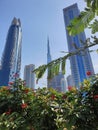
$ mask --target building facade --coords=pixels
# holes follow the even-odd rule
[[[22,32],[20,19],[14,18],[12,21],[11,25],[8,31],[6,42],[3,54],[1,61],[0,77],[0,86],[4,85],[8,85],[8,82],[13,81],[16,79],[16,75],[18,79],[20,75],[21,63],[21,52],[22,36]]]
[[[26,86],[30,88],[35,89],[35,73],[31,72],[35,69],[35,65],[33,64],[29,64],[31,65],[26,65],[24,69],[24,79],[26,82]]]
[[[67,86],[73,86],[74,85],[74,81],[73,80],[72,75],[68,75],[67,78]]]
[[[78,87],[79,87],[79,83],[82,82],[83,82],[84,79],[89,77],[87,76],[86,72],[89,71],[92,73],[90,74],[94,74],[94,71],[91,59],[89,52],[89,50],[87,49],[84,51],[83,51],[76,55],[70,57],[71,73],[74,83],[75,86]],[[72,52],[76,51],[76,49],[84,46],[83,42],[82,44],[81,41],[81,39],[84,43],[86,40],[85,32],[83,32],[77,35],[73,36],[71,36],[68,34],[67,27],[70,23],[71,20],[76,17],[80,14],[80,12],[78,8],[77,4],[74,4],[68,7],[63,9],[64,18],[66,33],[67,40],[69,53],[70,52]]]
[[[48,88],[52,88],[56,90],[62,92],[60,91],[65,91],[64,86],[64,82],[65,84],[64,80],[64,76],[61,71],[60,73],[59,71],[59,74],[55,76],[51,79],[48,79],[48,75],[47,76],[47,84]],[[47,63],[50,63],[52,60],[50,52],[49,37],[48,39],[47,42]],[[52,69],[50,68],[52,67],[48,68],[48,73],[49,75],[49,69]]]
[[[61,92],[66,92],[67,90],[66,82],[65,78],[62,78],[61,81]]]

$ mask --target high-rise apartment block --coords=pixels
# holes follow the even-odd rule
[[[7,86],[9,81],[14,81],[16,78],[16,74],[19,79],[20,74],[21,64],[21,50],[22,36],[22,32],[20,19],[14,18],[12,21],[10,28],[9,28],[7,37],[5,46],[3,54],[1,61],[0,76],[0,86],[5,85]]]
[[[74,81],[73,80],[72,75],[68,75],[67,78],[67,86],[73,86],[74,85]]]
[[[61,92],[66,92],[67,90],[67,88],[65,78],[62,78],[61,81]]]
[[[47,84],[48,88],[54,88],[56,90],[60,91],[60,92],[64,90],[64,76],[61,71],[60,73],[59,71],[59,74],[55,76],[51,79],[47,79]],[[47,63],[50,63],[52,60],[50,52],[49,39],[48,37],[47,44]],[[48,68],[48,75],[49,73],[49,69],[52,69],[50,68],[52,67]],[[48,76],[47,75],[47,77],[48,77]],[[62,81],[62,79],[63,79],[63,80]]]
[[[85,50],[76,55],[70,57],[71,73],[74,83],[75,86],[78,87],[79,87],[79,83],[83,81],[85,78],[89,78],[88,77],[86,73],[88,71],[90,71],[92,75],[93,73],[94,75],[94,71],[91,59],[89,52],[88,48],[87,50],[86,48]],[[76,49],[84,46],[84,45],[81,41],[81,39],[84,43],[86,40],[85,32],[83,32],[77,35],[73,36],[71,36],[68,34],[67,27],[70,23],[70,21],[76,17],[80,14],[80,12],[78,8],[77,4],[74,4],[68,7],[63,9],[64,19],[66,31],[67,40],[68,48],[69,52],[73,52],[77,50]],[[74,47],[76,46],[77,48]]]
[[[30,88],[35,89],[35,73],[31,72],[35,69],[35,65],[33,64],[29,64],[31,65],[26,65],[24,69],[24,79],[26,82],[26,86]]]

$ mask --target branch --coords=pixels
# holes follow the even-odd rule
[[[84,45],[84,46],[77,49],[75,50],[77,51],[71,52],[69,53],[64,56],[50,62],[50,63],[40,66],[36,69],[31,72],[35,72],[36,73],[37,81],[42,77],[46,70],[47,68],[48,70],[48,75],[49,73],[48,78],[49,79],[51,79],[52,78],[60,72],[60,68],[62,71],[64,75],[65,73],[65,65],[66,61],[68,58],[77,54],[80,54],[81,56],[81,52],[83,52],[88,48],[92,47],[96,45],[98,45],[98,37],[97,39],[96,36],[92,37],[94,39],[93,43],[87,40],[85,42],[81,41]]]

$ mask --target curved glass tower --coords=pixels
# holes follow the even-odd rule
[[[22,36],[22,32],[20,19],[18,19],[14,18],[12,21],[10,28],[9,28],[7,37],[5,46],[3,54],[1,61],[0,79],[0,86],[8,85],[8,82],[13,81],[20,76],[21,62],[21,50]]]

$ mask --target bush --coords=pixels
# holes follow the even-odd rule
[[[6,86],[1,87],[0,90],[0,130],[66,130],[98,130],[98,79],[97,75],[88,80],[84,80],[84,81],[81,85],[80,89],[78,90],[74,87],[69,86],[68,89],[70,90],[65,93],[61,93],[51,88],[49,89],[45,88],[34,90],[27,88],[24,83],[25,82],[20,79],[16,80],[14,83],[10,82],[10,85],[6,87]]]

